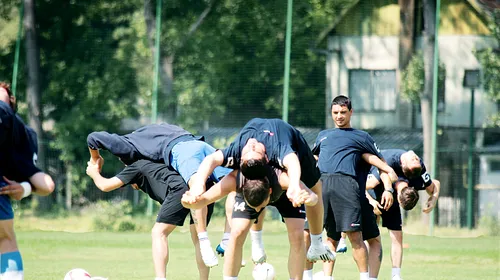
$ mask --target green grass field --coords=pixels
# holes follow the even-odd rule
[[[102,276],[114,280],[153,279],[154,275],[151,254],[150,233],[116,233],[98,232],[72,233],[61,231],[33,230],[26,228],[18,228],[17,233],[18,242],[23,256],[25,269],[25,279],[50,280],[62,279],[67,271],[77,267],[84,268],[94,276]],[[408,244],[408,248],[404,249],[404,255],[402,275],[405,280],[436,279],[500,279],[500,237],[465,237],[455,238],[431,237],[422,235],[406,234],[404,242]],[[197,279],[197,271],[194,259],[193,249],[186,226],[176,229],[170,238],[170,259],[167,269],[167,280],[183,279]],[[273,221],[266,224],[264,238],[268,259],[277,271],[277,279],[288,279],[287,268],[288,244],[284,226]],[[334,275],[336,280],[347,279],[360,279],[349,247],[347,254],[338,255]],[[384,251],[384,257],[379,279],[390,279],[391,270],[389,237],[385,228],[382,235]],[[209,227],[212,244],[217,244],[222,236],[220,220]],[[222,279],[222,258],[219,265],[211,271],[211,279]],[[252,265],[248,264],[240,273],[240,279],[251,279]],[[247,239],[243,258],[250,264],[250,243]],[[321,265],[317,264],[314,272],[321,270]]]

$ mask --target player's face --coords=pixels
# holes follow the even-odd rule
[[[402,164],[403,170],[407,168],[411,170],[412,170],[415,168],[421,167],[420,160],[420,159],[413,151],[409,151],[405,153],[403,158],[402,160]]]
[[[0,87],[0,101],[2,101],[10,105],[10,98],[7,91],[4,88]]]
[[[256,140],[255,138],[250,138],[245,145],[242,150],[242,161],[246,161],[250,159],[256,159],[254,160],[265,158],[263,157],[267,158],[266,154],[266,150],[264,145]]]
[[[408,187],[408,183],[405,181],[397,181],[395,184],[395,188],[397,192],[397,195],[398,203],[401,204],[400,195],[400,194],[404,188]]]
[[[347,106],[334,105],[333,104],[331,114],[332,112],[332,118],[335,123],[336,127],[341,128],[350,128],[350,119],[353,111],[348,109]]]

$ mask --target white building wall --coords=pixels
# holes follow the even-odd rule
[[[349,91],[348,70],[353,69],[382,70],[397,70],[399,53],[398,48],[398,36],[381,37],[373,36],[331,36],[328,40],[329,58],[327,64],[327,87],[326,102],[328,107],[333,97],[339,94],[348,95]],[[482,36],[439,36],[438,41],[441,62],[445,64],[446,70],[445,101],[445,111],[438,113],[438,125],[449,126],[469,127],[470,95],[470,89],[462,87],[464,71],[468,69],[479,69],[480,65],[473,53],[473,50],[495,45],[495,41],[491,38]],[[380,112],[368,113],[355,111],[352,121],[353,126],[362,129],[368,129],[378,127],[397,127],[405,126],[409,124],[400,120],[396,112]],[[475,94],[475,127],[481,127],[485,121],[487,116],[496,112],[496,105],[487,99],[482,89],[476,89]],[[329,112],[326,117],[328,127],[333,126]],[[421,128],[421,115],[417,114],[417,126]],[[416,48],[421,48],[421,37],[416,40]],[[354,110],[357,104],[353,104]]]

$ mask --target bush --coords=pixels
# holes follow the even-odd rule
[[[118,224],[120,220],[122,220],[127,217],[131,218],[130,214],[132,213],[132,206],[128,200],[112,200],[110,201],[98,201],[94,206],[94,211],[93,226],[94,230],[98,230],[111,231],[115,230],[119,228]]]

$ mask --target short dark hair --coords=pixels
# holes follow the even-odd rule
[[[413,209],[416,205],[419,199],[419,195],[417,190],[413,187],[406,187],[401,190],[401,191],[399,195],[399,201],[402,208],[407,211]]]
[[[346,106],[350,111],[352,108],[351,101],[349,97],[343,95],[339,95],[334,98],[331,103],[331,108],[335,105]]]
[[[255,207],[260,205],[269,197],[270,193],[269,191],[270,187],[269,181],[267,177],[263,177],[265,178],[259,179],[247,180],[242,187],[242,191],[244,199],[250,206]]]
[[[421,166],[411,169],[407,166],[406,165],[402,168],[405,176],[409,179],[417,178],[421,174],[422,168]]]
[[[242,173],[246,178],[250,180],[258,179],[262,179],[267,176],[266,165],[266,161],[264,156],[262,159],[250,159],[246,161],[242,161],[240,165],[240,169]]]

